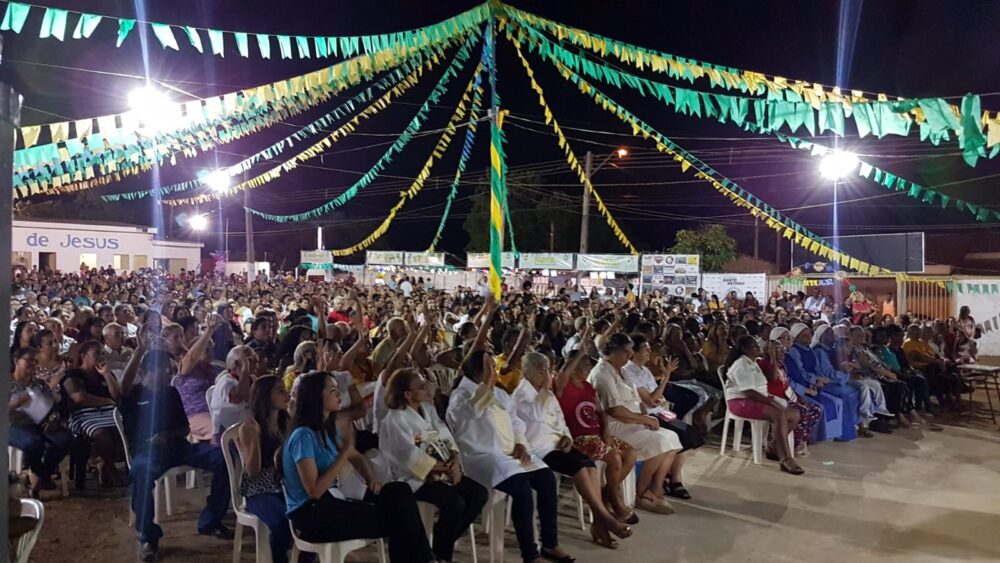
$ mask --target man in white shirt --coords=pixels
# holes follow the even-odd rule
[[[137,336],[138,327],[132,322],[135,318],[134,312],[130,304],[122,303],[115,306],[114,311],[115,322],[123,327],[125,336],[129,338],[133,338]]]
[[[59,353],[62,355],[67,354],[71,348],[78,341],[64,334],[64,325],[62,320],[56,317],[50,317],[43,322],[45,328],[53,332],[59,344]]]
[[[118,378],[119,382],[122,380],[125,368],[132,356],[133,350],[125,346],[125,333],[123,327],[113,322],[108,324],[104,327],[102,332],[105,340],[104,353],[108,365],[108,369]]]
[[[823,308],[824,299],[818,288],[814,288],[812,294],[805,301],[804,307],[810,314],[814,318],[818,318]]]
[[[226,358],[227,370],[219,374],[216,380],[209,405],[214,431],[217,441],[222,432],[234,424],[245,421],[249,413],[249,402],[251,385],[258,375],[259,361],[253,349],[245,345],[240,345],[231,349]]]
[[[405,297],[409,298],[413,291],[413,287],[408,276],[405,276],[399,286],[400,289],[403,293]]]

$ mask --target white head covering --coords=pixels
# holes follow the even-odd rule
[[[806,324],[802,323],[794,323],[791,327],[789,332],[793,339],[796,339],[799,334],[803,331],[809,328]]]
[[[778,326],[772,329],[772,330],[769,336],[769,340],[773,341],[777,341],[784,335],[789,333],[789,330],[787,328]]]
[[[832,328],[827,324],[821,324],[816,328],[811,344],[814,347],[820,343],[821,337],[828,331]]]

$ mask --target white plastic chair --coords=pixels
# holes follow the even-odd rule
[[[732,450],[740,453],[742,444],[742,436],[744,423],[749,423],[751,430],[751,441],[753,464],[760,464],[763,456],[763,443],[767,436],[770,425],[766,420],[747,419],[733,414],[729,411],[727,403],[725,417],[723,423],[722,437],[720,445],[720,454],[724,456],[729,427],[729,421],[733,422],[734,426]],[[790,430],[787,437],[790,455],[794,458],[794,436]],[[718,374],[721,383],[724,389],[726,382],[722,367],[719,367]]]
[[[153,492],[154,500],[154,522],[160,523],[163,517],[164,507],[167,516],[173,515],[174,485],[177,476],[196,469],[185,465],[169,468],[155,483]],[[123,443],[127,466],[132,469],[132,458],[120,410],[116,408],[114,412],[114,420]],[[161,490],[163,491],[164,502],[160,504]]]
[[[379,563],[386,563],[384,544],[382,539],[374,540],[356,539],[339,542],[319,543],[313,543],[300,539],[294,530],[294,526],[289,522],[293,540],[293,546],[290,563],[298,563],[300,552],[314,553],[318,555],[319,563],[344,563],[347,554],[364,548],[374,541],[378,543]]]
[[[493,488],[488,502],[484,510],[484,524],[487,530],[489,539],[490,563],[502,563],[504,554],[504,531],[508,512],[509,496]]]
[[[37,540],[39,534],[44,523],[44,507],[41,501],[34,499],[20,499],[21,505],[21,510],[20,515],[35,519],[36,523],[33,529],[19,538],[14,548],[14,552],[10,554],[12,563],[28,563],[30,555]]]
[[[233,563],[239,563],[241,556],[244,528],[249,527],[254,531],[255,537],[256,563],[271,563],[272,556],[269,544],[269,528],[255,516],[246,510],[245,498],[239,494],[239,482],[243,472],[241,457],[233,455],[232,450],[242,423],[237,423],[224,431],[221,437],[221,446],[227,467],[231,492],[232,505],[236,516],[236,525],[234,535]]]
[[[9,461],[9,471],[19,475],[24,471],[23,450],[10,446],[8,447]],[[61,460],[58,468],[63,495],[65,497],[69,497],[69,471],[70,465],[69,454]]]
[[[417,504],[428,541],[433,544],[433,531],[435,520],[438,510],[434,504],[418,500]],[[478,559],[474,525],[470,523],[469,530],[469,535],[471,547],[472,563],[478,563]]]

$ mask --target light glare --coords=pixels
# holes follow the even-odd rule
[[[226,170],[218,170],[204,176],[203,182],[216,192],[222,192],[228,189],[231,184],[231,176]]]
[[[176,107],[165,93],[148,85],[136,88],[129,92],[128,97],[129,105],[145,126],[158,131],[168,127],[176,111]]]
[[[208,225],[208,218],[202,214],[191,216],[188,220],[189,227],[195,231],[203,231],[207,229]]]
[[[851,173],[857,168],[859,161],[857,155],[851,152],[841,151],[835,151],[824,156],[820,163],[819,169],[822,176],[827,179],[832,180],[842,179]]]

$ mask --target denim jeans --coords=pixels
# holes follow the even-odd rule
[[[247,511],[256,516],[266,525],[269,531],[269,539],[272,559],[273,563],[288,563],[288,551],[291,546],[291,535],[286,512],[287,506],[283,495],[279,493],[262,493],[245,498]]]
[[[69,430],[63,429],[49,433],[44,432],[39,425],[11,425],[10,431],[9,445],[23,451],[25,464],[36,476],[46,479],[50,478],[62,460],[71,450],[73,442],[73,435]]]

